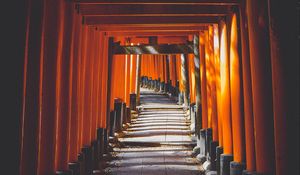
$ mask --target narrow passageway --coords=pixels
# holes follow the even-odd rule
[[[109,163],[109,167],[106,170],[107,174],[122,175],[194,175],[199,174],[201,168],[196,159],[191,156],[193,147],[196,145],[192,140],[190,128],[190,122],[183,110],[182,106],[177,104],[165,94],[155,92],[150,90],[142,89],[141,94],[141,103],[138,116],[132,120],[123,137],[119,138],[120,143],[120,147],[114,149],[115,158]]]
[[[5,145],[16,144],[17,150],[9,151],[5,149],[5,162],[15,154],[16,161],[12,161],[14,168],[8,168],[9,175],[101,175],[105,174],[152,175],[200,174],[213,175],[266,175],[290,175],[299,174],[299,119],[299,58],[297,36],[292,35],[298,29],[293,18],[300,9],[300,4],[291,1],[271,0],[25,0],[22,5],[7,6],[8,9],[22,8],[19,20],[7,20],[21,24],[20,31],[14,34],[6,34],[9,39],[5,45],[11,45],[13,49],[2,60],[13,60],[14,70],[4,73],[5,77],[11,75],[14,88],[12,96],[3,91],[9,98],[4,100],[5,106],[12,100],[13,108],[7,111],[6,118],[15,118],[12,128],[18,128],[11,140],[3,139]],[[9,24],[2,23],[8,28],[16,29]],[[10,70],[9,64],[1,63]],[[10,39],[17,36],[16,42]],[[12,133],[5,129],[5,134]],[[9,122],[2,120],[5,125]]]

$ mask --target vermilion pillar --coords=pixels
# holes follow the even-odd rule
[[[205,39],[206,43],[205,41],[205,66],[206,72],[205,70],[206,86],[206,91],[207,107],[206,112],[207,110],[207,127],[210,128],[212,127],[212,97],[211,84],[212,86],[211,77],[211,62],[210,57],[211,59],[211,54],[213,55],[213,53],[211,53],[212,49],[213,46],[210,44],[212,44],[209,39],[209,32],[207,29],[205,32],[204,30]]]
[[[60,38],[62,34],[60,28],[62,24],[59,20],[63,20],[60,15],[59,8],[62,2],[56,1],[45,1],[44,4],[43,25],[42,46],[40,70],[40,81],[39,88],[40,86],[39,113],[39,118],[38,120],[39,124],[38,133],[39,131],[38,140],[38,161],[37,174],[46,174],[54,171],[55,161],[55,146],[56,142],[55,138],[56,132],[56,120],[57,122],[56,113],[56,87],[57,63],[59,52],[61,51],[59,47]]]
[[[133,93],[135,92],[135,85],[136,81],[135,83],[136,71],[136,56],[134,55],[130,55],[130,92]]]
[[[272,84],[271,67],[270,52],[268,22],[268,15],[267,0],[253,0],[251,1],[247,1],[248,27],[249,27],[249,39],[250,57],[252,82],[253,102],[254,125],[255,129],[256,164],[256,171],[259,173],[264,173],[275,174],[274,137],[273,113],[272,92]]]
[[[194,69],[195,83],[196,101],[196,108],[195,125],[195,129],[196,135],[199,135],[199,132],[202,126],[202,120],[200,112],[201,112],[201,89],[200,70],[200,61],[199,42],[199,35],[194,35],[193,41],[194,47]]]
[[[222,122],[223,140],[224,154],[232,154],[232,142],[231,123],[231,114],[230,110],[231,106],[230,97],[230,88],[229,71],[229,67],[228,48],[227,33],[227,29],[226,25],[224,21],[221,21],[220,26],[221,24],[220,49],[220,92],[221,92],[220,96],[221,104],[222,118]]]
[[[139,105],[140,105],[140,85],[141,69],[141,57],[142,57],[141,55],[137,55],[137,59],[136,70],[136,96],[137,94],[136,100],[136,104]]]
[[[268,3],[270,45],[271,51],[272,82],[273,98],[274,125],[275,147],[276,170],[276,174],[280,175],[289,174],[299,174],[299,96],[299,21],[299,8],[299,0],[298,3],[298,15],[295,9],[295,3],[292,1],[269,0]],[[298,39],[294,34],[298,32]]]
[[[208,28],[208,33],[209,51],[209,63],[210,81],[211,100],[211,127],[213,131],[213,141],[217,141],[218,139],[218,120],[217,111],[218,113],[217,105],[216,78],[216,73],[215,68],[216,70],[215,59],[215,54],[219,54],[214,52],[216,52],[216,50],[214,44],[215,44],[214,39],[214,31],[215,29],[211,24]]]
[[[33,0],[28,5],[28,15],[26,27],[26,40],[24,64],[24,78],[23,101],[21,121],[21,128],[20,167],[20,175],[33,174],[37,174],[38,148],[38,131],[39,103],[40,97],[39,99],[40,62],[41,64],[40,56],[42,52],[42,42],[41,38],[43,29],[42,24],[43,20],[43,2],[38,0]],[[30,10],[35,9],[37,10]]]
[[[78,114],[78,109],[79,105],[78,101],[79,81],[78,82],[79,74],[79,57],[80,49],[78,49],[81,40],[80,39],[81,27],[80,29],[81,22],[81,18],[78,14],[74,13],[73,12],[72,35],[71,39],[70,56],[70,77],[69,96],[70,100],[69,107],[69,126],[68,144],[70,148],[69,147],[68,154],[68,162],[75,161],[77,160],[78,142],[78,129],[79,125],[78,120],[79,115]]]
[[[70,123],[69,121],[71,116],[70,114],[70,107],[72,95],[70,90],[70,86],[72,86],[71,79],[71,73],[70,73],[72,66],[71,61],[73,58],[71,54],[71,46],[72,37],[74,37],[72,27],[74,27],[72,23],[76,21],[73,21],[74,6],[71,2],[67,2],[60,5],[60,16],[64,16],[64,20],[60,20],[60,32],[58,50],[58,54],[56,84],[56,121],[56,136],[55,153],[55,170],[60,170],[67,169],[68,157],[70,146],[68,142],[70,132],[69,131]]]
[[[213,24],[214,32],[214,50],[215,74],[216,89],[217,107],[218,125],[218,138],[219,146],[221,147],[223,146],[223,142],[222,123],[222,117],[221,102],[221,91],[220,72],[220,51],[219,32],[219,27],[216,23],[214,26]]]
[[[230,81],[231,109],[232,125],[233,147],[234,162],[244,162],[245,155],[244,154],[244,130],[243,105],[242,90],[240,62],[240,58],[239,45],[240,45],[238,29],[237,27],[238,23],[236,14],[233,14],[231,22],[230,43]]]
[[[250,65],[249,41],[247,22],[247,19],[245,6],[246,0],[242,0],[244,1],[241,1],[240,10],[240,21],[241,45],[242,55],[241,59],[242,65],[243,82],[244,116],[245,135],[246,163],[246,170],[249,171],[255,171],[256,167],[255,160],[255,147],[253,115],[253,106],[252,93]]]
[[[185,54],[181,54],[181,72],[182,82],[184,90],[184,104],[187,108],[189,101],[188,103],[189,95],[189,83],[188,70],[187,55]]]
[[[200,32],[200,36],[199,34],[200,40],[200,56],[199,54],[200,60],[200,66],[201,90],[201,95],[202,113],[202,119],[201,128],[205,129],[206,128],[208,127],[207,114],[207,106],[206,83],[206,67],[205,52],[206,42],[204,32]]]

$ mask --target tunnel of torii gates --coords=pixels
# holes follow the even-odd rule
[[[292,133],[289,125],[293,123],[288,117],[299,116],[298,107],[292,100],[298,96],[299,80],[292,57],[286,50],[289,31],[283,26],[288,19],[280,18],[280,5],[286,3],[279,0],[270,1],[262,0],[241,1],[235,0],[206,0],[170,1],[126,0],[122,1],[86,0],[71,1],[57,0],[28,0],[26,16],[23,89],[20,147],[20,175],[53,174],[57,171],[71,169],[83,162],[89,163],[92,148],[99,150],[92,160],[96,161],[109,151],[109,140],[121,129],[111,123],[121,121],[117,116],[118,110],[122,109],[123,123],[129,122],[131,113],[139,103],[139,88],[143,87],[167,93],[184,106],[188,114],[192,115],[194,124],[191,128],[198,140],[207,138],[207,133],[211,134],[210,142],[205,143],[210,155],[216,157],[216,167],[221,174],[228,174],[228,169],[234,169],[241,174],[240,170],[246,170],[250,174],[293,174],[298,171],[293,158],[300,152],[292,148],[288,135],[293,134],[297,136],[298,132]],[[295,76],[295,82],[290,81],[289,76]],[[201,141],[196,147],[204,149]],[[96,162],[93,168],[98,169]],[[298,144],[296,136],[294,144]]]

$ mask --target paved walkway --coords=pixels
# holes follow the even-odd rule
[[[132,121],[131,125],[125,132],[125,136],[119,139],[121,146],[120,148],[114,148],[114,158],[110,163],[109,167],[105,169],[106,174],[121,175],[196,175],[200,174],[200,166],[197,162],[196,159],[191,157],[192,149],[194,145],[190,135],[189,122],[185,117],[181,106],[178,105],[165,95],[142,89],[141,94],[141,111],[138,117]]]

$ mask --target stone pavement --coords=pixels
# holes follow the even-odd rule
[[[197,163],[196,159],[191,156],[193,147],[195,144],[190,136],[189,121],[185,116],[181,106],[177,104],[165,95],[142,89],[141,94],[141,109],[138,117],[132,120],[132,122],[128,129],[124,133],[125,135],[119,139],[121,147],[115,148],[113,153],[114,157],[105,170],[106,174],[119,175],[199,175],[202,167]]]

